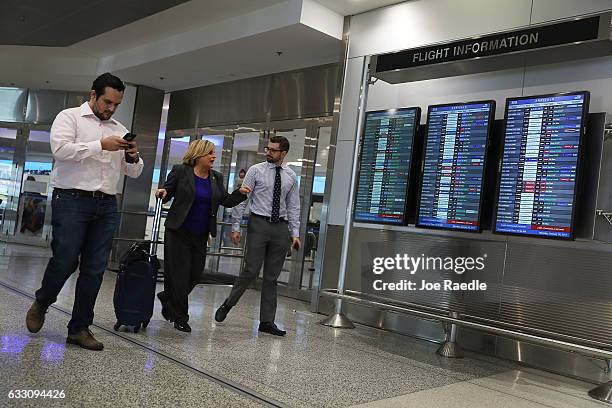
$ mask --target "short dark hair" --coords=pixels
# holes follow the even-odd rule
[[[270,142],[273,143],[278,143],[280,146],[280,150],[285,151],[289,151],[290,147],[290,144],[287,138],[283,136],[274,136],[270,138]]]
[[[122,93],[125,89],[125,86],[121,79],[109,73],[104,73],[96,78],[93,83],[91,89],[95,91],[97,99],[105,93],[105,88],[110,87]]]

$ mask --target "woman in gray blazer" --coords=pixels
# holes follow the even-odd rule
[[[243,187],[229,194],[224,187],[222,174],[212,169],[215,159],[214,144],[206,140],[196,140],[191,142],[181,164],[173,166],[163,187],[155,192],[156,196],[162,198],[164,203],[174,198],[165,222],[164,255],[164,290],[157,295],[162,304],[162,314],[165,319],[174,322],[175,329],[186,332],[190,332],[188,309],[188,295],[198,283],[205,266],[206,254],[206,246],[209,235],[215,237],[217,232],[216,223],[218,206],[233,207],[247,199],[248,188]]]

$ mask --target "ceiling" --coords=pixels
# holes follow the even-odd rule
[[[313,29],[300,25],[293,25],[252,36],[236,41],[225,43],[199,50],[116,71],[117,75],[127,82],[145,84],[159,89],[178,90],[270,74],[337,62],[340,55],[340,42]]]
[[[163,12],[143,18],[130,24],[111,30],[73,45],[71,48],[92,56],[103,57],[125,49],[129,49],[176,35],[242,15],[280,3],[287,0],[191,0]]]
[[[188,1],[189,0],[149,0],[145,1],[129,0],[74,0],[52,1],[28,0],[3,0],[0,9],[0,44],[5,45],[40,46],[64,47],[157,13]]]
[[[38,89],[88,90],[95,75],[109,70],[127,82],[172,91],[336,62],[340,56],[342,17],[399,2],[396,0],[103,0],[57,0],[50,2],[35,0],[2,0],[0,7],[0,86],[14,86]]]
[[[332,10],[344,16],[354,15],[375,9],[402,2],[406,0],[314,0]]]

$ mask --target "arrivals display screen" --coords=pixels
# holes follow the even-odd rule
[[[536,96],[507,99],[506,103],[504,143],[500,178],[498,188],[498,194],[494,232],[565,239],[573,239],[573,218],[581,144],[586,115],[588,111],[589,92],[577,92],[576,93]]]
[[[420,118],[420,108],[404,108],[382,111],[367,112],[366,116],[360,155],[360,164],[354,211],[354,221],[363,222],[403,225],[406,221],[406,203],[415,134]]]
[[[495,111],[495,101],[483,101],[457,104],[430,106],[428,110],[428,124],[419,205],[416,225],[420,227],[474,231],[480,231],[481,192],[483,184],[485,159],[489,135]]]

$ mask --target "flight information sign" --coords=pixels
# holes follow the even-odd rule
[[[573,239],[573,220],[581,144],[589,98],[589,92],[577,92],[575,93],[538,96],[507,99],[506,105],[504,143],[495,222],[494,232],[565,239]]]
[[[354,211],[354,220],[361,222],[402,225],[406,223],[406,200],[408,191],[414,139],[416,131],[420,118],[420,108],[404,108],[381,111],[366,112],[366,117],[360,155],[360,164]]]
[[[428,110],[428,121],[419,205],[416,225],[420,227],[473,231],[479,231],[482,190],[487,146],[495,110],[495,101],[482,101],[465,103],[430,106]]]

